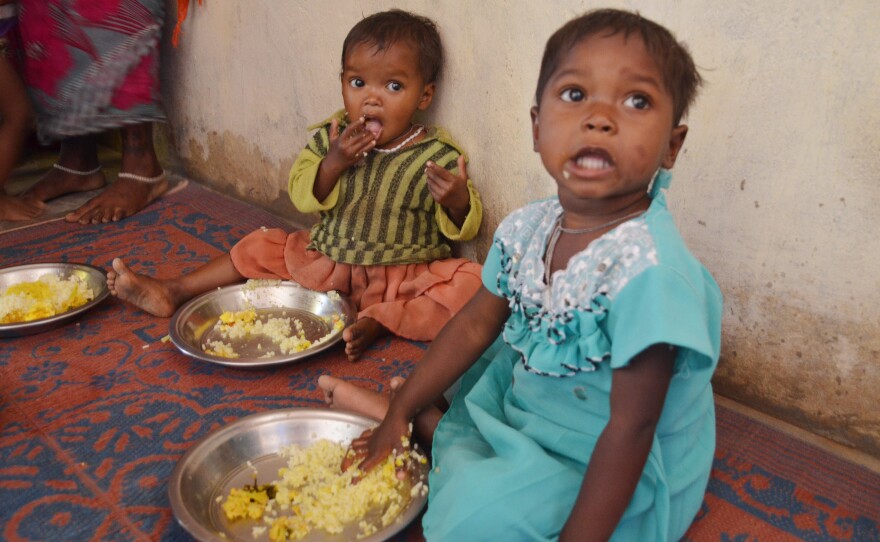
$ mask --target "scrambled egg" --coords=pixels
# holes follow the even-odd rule
[[[261,518],[266,505],[269,499],[266,489],[262,488],[255,489],[251,488],[242,489],[232,488],[229,496],[222,506],[222,507],[227,518],[232,520],[246,518],[257,519]]]
[[[357,525],[359,531],[358,538],[365,537],[392,523],[406,508],[413,497],[426,494],[428,488],[420,481],[414,485],[409,479],[400,480],[397,475],[397,468],[407,458],[424,464],[428,461],[424,456],[413,450],[395,457],[389,456],[385,462],[365,475],[355,467],[342,473],[340,466],[347,451],[346,445],[325,440],[320,440],[307,447],[292,445],[283,449],[279,454],[288,459],[287,466],[279,470],[279,479],[270,484],[274,489],[274,498],[267,499],[259,515],[255,517],[248,507],[257,506],[257,497],[251,494],[243,496],[241,490],[232,489],[222,508],[230,520],[248,517],[262,520],[269,528],[269,537],[272,542],[283,542],[302,539],[315,528],[332,535],[341,534],[347,525]],[[254,529],[255,536],[266,528],[257,525]],[[353,483],[354,478],[359,478],[358,484]]]
[[[265,337],[282,353],[287,354],[303,351],[326,341],[338,331],[344,328],[345,322],[341,315],[336,314],[322,319],[332,328],[325,336],[312,341],[307,338],[301,321],[291,317],[267,317],[263,320],[255,310],[249,309],[235,312],[223,311],[213,328],[223,339],[234,340],[247,340]],[[206,353],[229,358],[237,358],[238,354],[231,344],[220,341],[211,341],[204,350]],[[262,357],[270,357],[275,353],[273,349]],[[262,343],[258,347],[262,351]]]
[[[43,274],[38,280],[13,284],[0,292],[0,324],[26,322],[58,315],[80,306],[94,299],[94,293],[88,285],[75,275],[63,280],[54,274]]]

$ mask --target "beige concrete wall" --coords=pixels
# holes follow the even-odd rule
[[[880,4],[872,0],[812,1],[797,0],[722,2],[705,0],[608,2],[609,6],[633,8],[669,27],[689,45],[708,83],[688,122],[691,129],[677,168],[669,202],[686,239],[718,280],[726,298],[723,354],[715,382],[720,393],[841,442],[880,456],[880,414],[876,392],[880,383],[880,240],[875,208],[880,204],[880,66]],[[448,56],[446,72],[428,119],[446,126],[470,153],[470,172],[484,195],[487,211],[483,235],[463,248],[464,255],[482,259],[499,219],[526,202],[553,193],[554,187],[532,150],[528,116],[544,41],[565,20],[599,4],[576,0],[445,0],[351,1],[214,0],[192,9],[178,49],[165,48],[164,77],[171,142],[182,168],[193,178],[307,224],[314,218],[295,214],[285,194],[287,172],[307,137],[306,126],[342,106],[338,80],[341,43],[348,29],[364,14],[397,6],[427,15],[438,21]]]

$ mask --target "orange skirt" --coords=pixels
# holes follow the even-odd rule
[[[481,266],[466,259],[452,258],[422,263],[394,265],[356,265],[336,262],[318,251],[306,249],[311,239],[307,230],[288,233],[280,229],[255,230],[236,244],[231,251],[232,262],[239,273],[248,278],[291,280],[307,288],[320,291],[336,290],[346,295],[356,304],[359,318],[373,318],[394,334],[409,339],[425,341],[433,340],[445,324],[465,305],[481,286]]]

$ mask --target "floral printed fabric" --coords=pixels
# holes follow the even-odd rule
[[[164,119],[160,106],[158,78],[158,50],[164,16],[164,2],[160,0],[21,0],[19,22],[23,48],[24,78],[37,111],[38,133],[44,141],[97,132],[125,125]]]
[[[598,239],[587,249],[575,255],[564,269],[555,271],[548,286],[544,281],[545,272],[544,259],[547,243],[562,209],[557,199],[553,198],[532,204],[514,213],[496,231],[494,246],[500,253],[502,271],[498,277],[498,292],[509,300],[512,314],[504,331],[505,341],[521,351],[528,371],[551,376],[569,376],[578,371],[593,371],[598,363],[610,357],[610,342],[599,327],[606,315],[608,302],[634,277],[657,262],[656,249],[644,219],[640,217],[627,221]]]

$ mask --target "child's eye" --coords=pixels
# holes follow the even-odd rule
[[[626,106],[641,110],[650,108],[650,100],[645,96],[640,94],[636,94],[627,98],[624,103]]]
[[[386,87],[387,89],[393,92],[398,92],[402,90],[403,86],[400,82],[392,81],[388,83],[387,82]]]
[[[566,102],[577,102],[581,101],[585,98],[585,94],[582,90],[575,88],[569,88],[563,90],[560,95],[561,99]]]
[[[357,88],[361,88],[366,85],[365,84],[363,80],[359,78],[351,78],[349,82],[350,86]]]

